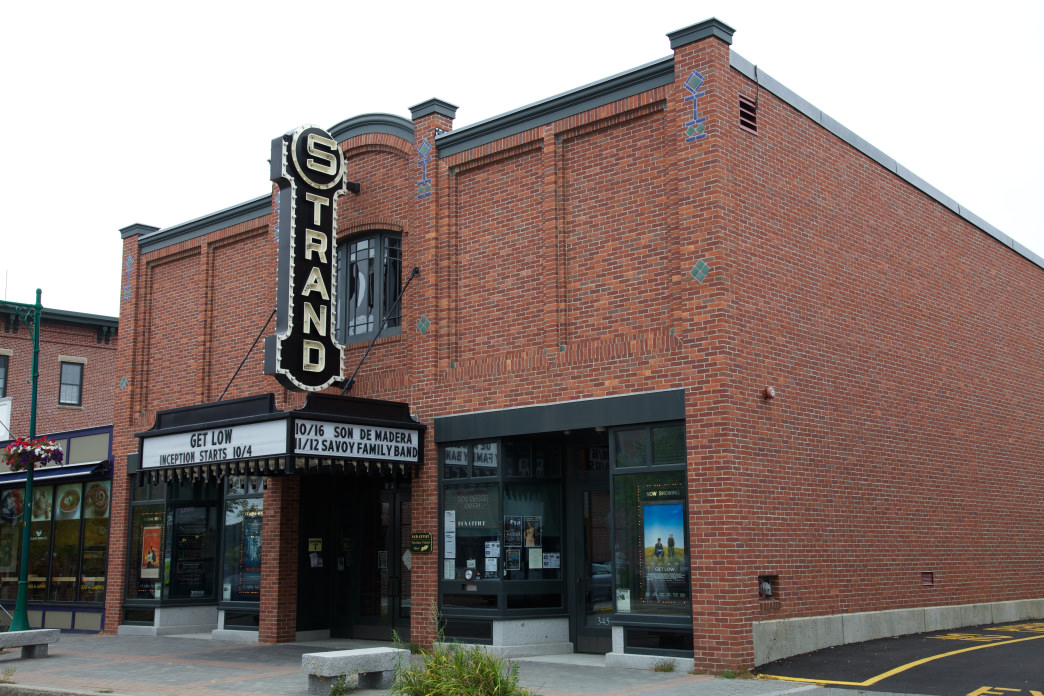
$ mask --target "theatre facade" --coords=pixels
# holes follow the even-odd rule
[[[220,639],[279,642],[318,636],[474,641],[511,656],[572,651],[606,654],[610,664],[641,666],[667,657],[708,670],[748,666],[849,638],[1044,615],[1044,594],[1028,579],[1044,574],[1037,510],[1044,493],[1044,417],[1019,397],[1044,391],[1044,262],[732,52],[730,26],[713,19],[668,34],[671,56],[455,131],[455,106],[435,98],[412,107],[410,120],[386,114],[356,115],[328,129],[306,125],[272,136],[268,194],[166,230],[135,223],[125,229],[105,631],[144,635],[209,632]]]

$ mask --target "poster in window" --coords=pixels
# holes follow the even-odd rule
[[[242,525],[243,565],[245,570],[260,572],[261,560],[262,514],[260,510],[252,509],[245,512]]]
[[[23,518],[24,510],[24,490],[20,489],[14,490],[5,490],[0,496],[0,521],[7,523],[15,523]]]
[[[53,487],[48,486],[39,488],[34,490],[32,500],[32,521],[47,521],[51,520],[52,512],[52,499]]]
[[[537,547],[541,546],[542,522],[541,516],[527,516],[525,519],[525,524],[523,533],[524,545],[528,547]]]
[[[162,526],[147,526],[142,529],[142,540],[140,574],[140,578],[155,579],[159,577],[159,553],[161,545]]]
[[[644,597],[646,601],[659,602],[668,602],[683,595],[685,583],[684,506],[681,502],[648,503],[642,506],[642,525],[644,541],[645,579]]]
[[[523,542],[523,536],[522,532],[523,528],[522,516],[512,515],[504,516],[504,542],[505,546],[521,546]]]
[[[521,547],[505,547],[505,553],[504,566],[505,570],[513,570],[517,571],[521,569]]]
[[[259,596],[260,586],[261,556],[262,511],[254,506],[244,511],[242,523],[240,527],[240,553],[239,566],[236,573],[231,579],[230,592],[234,590],[234,598],[238,600],[255,600]]]
[[[63,520],[75,520],[80,519],[81,509],[81,499],[82,487],[80,483],[62,485],[57,488],[57,508],[56,519]]]
[[[110,496],[111,498],[110,490],[111,482],[107,481],[92,482],[87,484],[84,499],[84,518],[106,518],[109,516]]]

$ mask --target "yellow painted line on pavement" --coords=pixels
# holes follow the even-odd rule
[[[761,674],[760,678],[820,684],[854,686],[870,686],[890,677],[918,666],[932,661],[959,654],[1032,640],[1043,639],[1044,635],[1037,635],[1028,637],[1014,639],[1002,642],[977,645],[928,657],[896,667],[881,674],[861,682],[825,680]]]

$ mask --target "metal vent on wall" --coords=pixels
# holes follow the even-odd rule
[[[758,133],[757,120],[757,103],[745,97],[739,96],[739,114],[740,126],[745,129],[754,133]]]

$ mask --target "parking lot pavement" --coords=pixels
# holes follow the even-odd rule
[[[835,647],[761,666],[755,671],[763,677],[849,689],[897,693],[914,693],[941,696],[1032,696],[1044,696],[1044,621],[1025,621],[1011,623],[980,626],[884,639]]]

